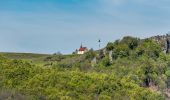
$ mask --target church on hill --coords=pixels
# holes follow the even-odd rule
[[[80,54],[80,55],[85,53],[89,50],[88,49],[87,47],[83,47],[81,43],[81,46],[80,47],[77,51],[76,49],[76,54]]]

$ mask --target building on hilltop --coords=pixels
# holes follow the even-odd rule
[[[76,53],[79,54],[83,54],[87,52],[88,50],[88,48],[87,47],[83,47],[81,43],[80,49],[79,47],[79,50],[76,50]]]

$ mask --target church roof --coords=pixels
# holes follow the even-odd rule
[[[81,51],[86,51],[87,49],[87,47],[82,47],[78,50]]]

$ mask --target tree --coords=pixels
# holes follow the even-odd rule
[[[138,46],[139,40],[138,38],[134,38],[130,36],[127,36],[123,38],[120,42],[120,43],[125,44],[127,44],[130,49],[132,50],[136,48]]]
[[[137,54],[137,56],[143,55],[143,54],[153,58],[158,58],[161,52],[162,51],[160,46],[151,40],[146,40],[141,43],[140,44],[137,48],[136,50]]]
[[[107,50],[110,51],[114,49],[114,44],[110,42],[109,42],[106,47]]]

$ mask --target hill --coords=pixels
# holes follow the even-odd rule
[[[66,55],[56,54],[52,55],[44,54],[36,54],[14,53],[1,53],[0,60],[0,88],[2,89],[0,93],[0,97],[5,97],[1,99],[10,98],[12,93],[14,98],[28,99],[42,100],[40,99],[51,100],[162,100],[169,99],[170,75],[170,57],[169,53],[164,53],[162,49],[162,43],[157,42],[151,38],[142,40],[138,38],[136,38],[129,36],[127,36],[122,39],[114,42],[109,42],[106,47],[100,50],[96,51],[90,50],[83,55]]]

